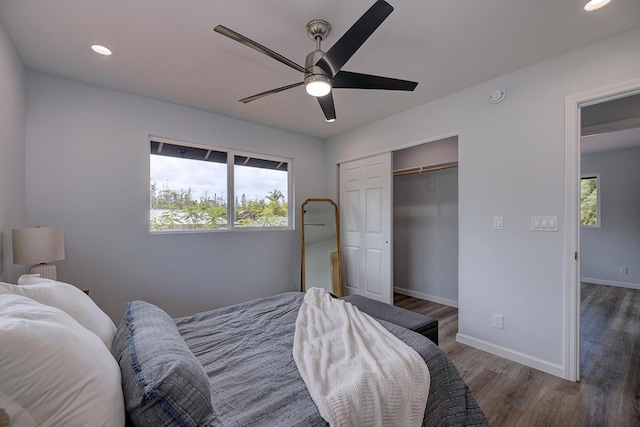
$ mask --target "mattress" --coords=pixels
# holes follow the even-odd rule
[[[190,349],[202,364],[208,376],[211,388],[213,414],[201,424],[211,426],[326,426],[299,373],[292,354],[295,321],[304,296],[301,292],[291,292],[197,314],[175,320],[179,331]],[[434,344],[420,334],[381,320],[384,327],[418,352],[425,361],[431,374],[431,383],[422,426],[455,426],[488,425],[487,420],[450,359]]]

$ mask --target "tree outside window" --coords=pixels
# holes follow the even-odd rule
[[[600,217],[598,186],[599,188],[599,176],[595,175],[588,176],[583,176],[581,179],[580,213],[581,226],[594,227],[599,226],[599,215]]]
[[[207,231],[257,228],[292,229],[292,213],[288,202],[291,195],[291,159],[263,155],[205,146],[189,145],[154,139],[150,140],[150,219],[149,228],[151,232]]]

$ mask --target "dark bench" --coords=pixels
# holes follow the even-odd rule
[[[361,311],[375,318],[387,321],[419,333],[428,338],[437,345],[438,343],[438,320],[415,312],[381,302],[359,295],[348,295],[342,299],[349,302],[355,306]]]

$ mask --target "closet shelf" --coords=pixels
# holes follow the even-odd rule
[[[441,170],[453,168],[457,168],[459,163],[455,162],[457,163],[452,163],[435,166],[424,167],[420,167],[402,170],[398,170],[393,172],[393,176],[399,176],[431,172]]]

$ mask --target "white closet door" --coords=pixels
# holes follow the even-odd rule
[[[392,246],[391,241],[392,199],[392,153],[385,154],[340,164],[340,203],[341,219],[342,264],[344,275],[344,290],[346,294],[358,294],[393,305],[392,276]]]

